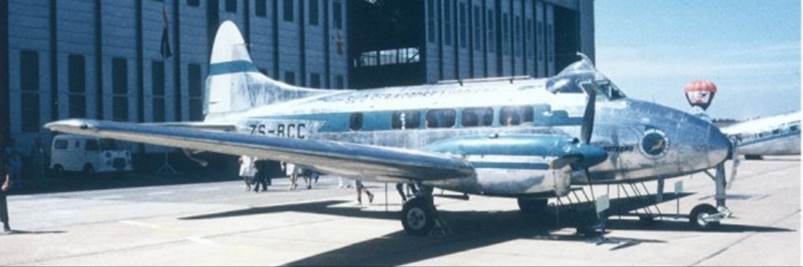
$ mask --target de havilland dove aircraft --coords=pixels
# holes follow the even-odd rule
[[[716,196],[718,209],[708,204],[700,204],[692,210],[690,221],[703,227],[715,225],[730,214],[725,205],[725,185],[724,162],[730,152],[731,142],[717,127],[690,114],[656,104],[628,98],[584,56],[554,77],[541,79],[513,78],[457,81],[417,86],[359,90],[325,90],[297,87],[273,80],[259,72],[252,62],[241,34],[233,23],[226,21],[219,27],[213,47],[206,86],[205,118],[203,122],[129,123],[83,119],[69,119],[49,123],[44,126],[55,131],[180,148],[190,151],[206,151],[294,163],[322,173],[368,181],[414,183],[422,187],[418,195],[404,203],[401,219],[405,232],[415,235],[427,235],[435,223],[437,214],[432,197],[432,187],[472,194],[518,198],[523,213],[546,209],[548,198],[564,196],[574,187],[596,184],[628,183],[671,178],[716,168]]]
[[[743,155],[748,159],[759,159],[765,156],[775,156],[800,155],[800,140],[801,134],[800,130],[801,112],[795,112],[783,114],[751,120],[739,123],[722,128],[721,131],[732,139],[735,143],[734,156]]]

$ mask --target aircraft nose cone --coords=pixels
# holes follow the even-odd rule
[[[726,160],[729,153],[731,153],[732,145],[730,140],[716,127],[711,124],[711,130],[708,137],[708,152],[709,162],[713,163],[714,166]]]

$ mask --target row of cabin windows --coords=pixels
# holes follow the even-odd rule
[[[433,129],[434,128],[453,128],[456,124],[456,117],[457,111],[454,109],[434,109],[426,111],[424,115],[424,125],[421,124],[421,111],[398,111],[393,113],[391,117],[391,129],[417,129],[421,127]],[[463,127],[484,127],[493,125],[494,109],[490,107],[483,107],[479,108],[466,108],[461,111],[461,121],[460,125]],[[502,107],[499,111],[499,125],[506,126],[515,126],[520,124],[533,122],[533,108],[529,106],[517,106],[513,107]],[[349,128],[354,131],[362,130],[363,126],[363,113],[353,113],[350,117],[350,121]]]

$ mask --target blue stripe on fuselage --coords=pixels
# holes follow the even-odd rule
[[[549,167],[549,165],[545,163],[531,163],[509,162],[470,162],[474,168],[481,168],[504,169],[519,169],[542,170],[547,170]]]
[[[782,134],[774,135],[773,135],[766,137],[758,138],[749,140],[742,143],[739,143],[738,146],[745,146],[768,141],[787,137],[796,135],[800,135],[800,131],[793,131]]]
[[[252,62],[244,60],[239,60],[235,61],[231,61],[219,63],[210,64],[209,69],[209,76],[235,73],[246,72],[258,72],[258,69],[254,66]]]

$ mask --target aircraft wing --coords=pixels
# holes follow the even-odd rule
[[[247,155],[265,159],[285,161],[311,167],[321,172],[340,176],[370,180],[390,181],[402,179],[425,180],[458,179],[474,176],[474,169],[468,162],[460,158],[440,153],[320,140],[307,140],[262,136],[255,136],[235,133],[211,131],[186,127],[170,127],[165,125],[128,123],[77,119],[69,119],[49,123],[44,126],[54,131],[172,147],[213,152],[234,155]]]

